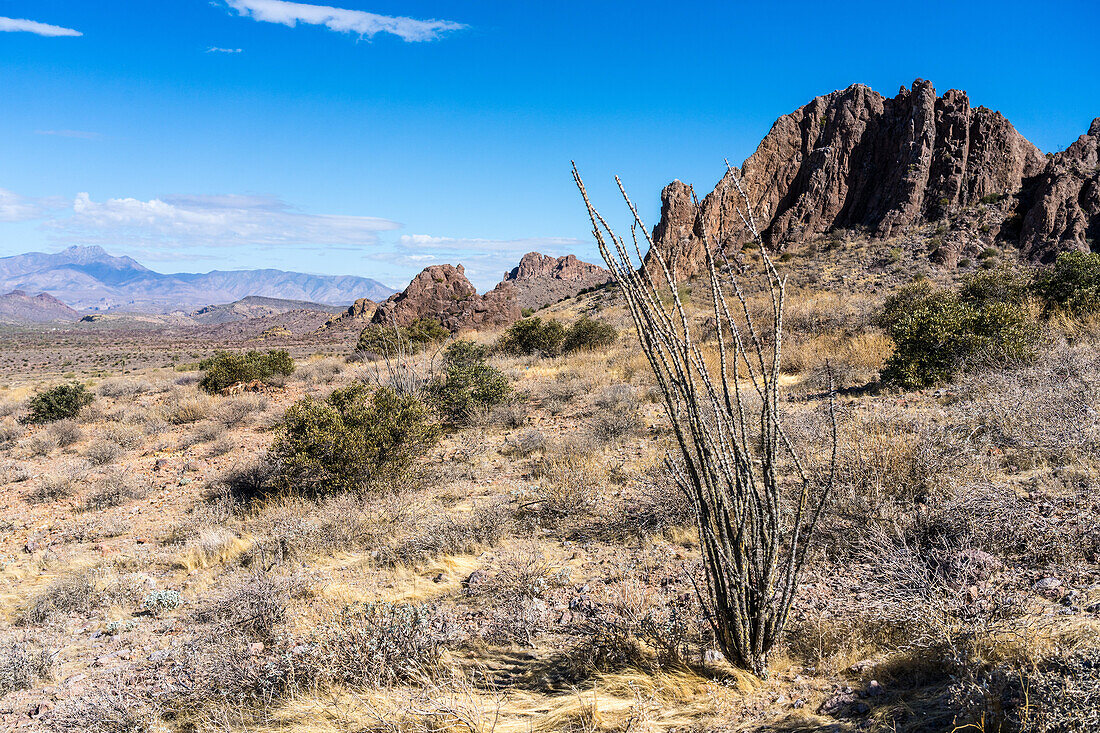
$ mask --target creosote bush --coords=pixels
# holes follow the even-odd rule
[[[614,344],[618,336],[616,329],[608,324],[583,316],[567,328],[555,319],[544,320],[536,316],[516,321],[497,342],[496,349],[503,353],[515,355],[537,355],[551,357],[566,353],[606,348]]]
[[[53,387],[32,397],[28,404],[29,411],[24,421],[28,423],[47,423],[76,417],[82,409],[93,402],[94,397],[83,384],[74,382],[70,384],[64,384]]]
[[[451,333],[436,320],[428,318],[419,318],[406,327],[391,325],[373,324],[368,326],[361,332],[356,348],[356,352],[385,358],[403,355],[413,355],[447,339]]]
[[[487,347],[467,341],[456,341],[444,351],[443,375],[434,379],[425,386],[425,394],[428,402],[437,409],[447,422],[458,424],[469,422],[477,413],[503,403],[511,392],[511,387],[503,372],[485,362],[490,351]]]
[[[286,490],[311,497],[337,492],[392,488],[415,477],[416,462],[438,441],[440,432],[427,407],[416,395],[400,395],[389,388],[380,388],[371,393],[362,384],[335,390],[325,401],[307,397],[288,408],[271,451],[281,465],[281,482]]]
[[[497,350],[503,353],[517,355],[530,355],[535,354],[546,357],[560,355],[567,329],[557,320],[544,320],[537,316],[514,322],[499,340],[496,346]]]
[[[200,362],[199,367],[204,373],[199,383],[200,388],[210,393],[215,394],[235,384],[257,380],[267,382],[278,376],[286,376],[292,374],[295,367],[294,362],[287,350],[274,350],[263,352],[253,350],[245,353],[235,352],[219,352],[213,356]]]
[[[614,344],[618,337],[618,332],[612,325],[583,316],[570,327],[565,336],[562,346],[563,353],[569,353],[608,348]]]
[[[895,351],[888,359],[880,377],[885,382],[907,388],[922,388],[941,383],[976,365],[1021,362],[1033,359],[1039,338],[1038,323],[1008,276],[987,273],[967,279],[959,290],[939,289],[923,281],[906,286],[887,299],[879,322],[895,344]]]
[[[1053,266],[1037,275],[1035,281],[1035,289],[1048,311],[1061,310],[1074,315],[1083,315],[1100,311],[1100,253],[1065,252],[1059,255]]]

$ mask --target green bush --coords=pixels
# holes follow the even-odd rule
[[[293,373],[295,367],[294,362],[287,350],[274,350],[263,352],[253,350],[244,353],[238,352],[217,352],[214,356],[199,362],[199,369],[205,372],[199,384],[200,388],[212,394],[216,394],[222,390],[235,384],[257,380],[267,382],[277,375],[285,376]]]
[[[516,355],[538,354],[544,356],[556,356],[560,354],[567,332],[565,327],[556,320],[543,320],[538,316],[523,319],[512,324],[497,343],[497,348],[500,352]]]
[[[611,347],[619,337],[616,329],[608,324],[582,316],[568,330],[562,344],[562,351],[565,353]]]
[[[906,388],[922,388],[946,381],[970,366],[982,363],[1004,363],[1032,358],[1038,339],[1038,326],[1022,300],[1014,300],[1006,294],[1012,292],[1003,280],[993,284],[988,272],[969,279],[959,291],[934,288],[926,282],[909,285],[887,299],[880,323],[896,347],[881,374],[882,381]]]
[[[446,421],[455,424],[465,423],[478,412],[504,402],[512,390],[505,375],[486,362],[489,352],[489,348],[467,341],[457,341],[447,348],[444,355],[444,376],[432,380],[424,387],[428,402],[439,411]]]
[[[450,333],[437,320],[421,318],[406,327],[389,325],[373,324],[365,328],[361,333],[355,351],[382,357],[391,357],[399,355],[412,355],[420,352],[433,344],[438,343],[449,337]]]
[[[1065,252],[1061,254],[1050,268],[1039,273],[1035,279],[1035,289],[1047,311],[1061,310],[1074,315],[1082,315],[1100,311],[1100,253]]]
[[[371,394],[363,384],[335,390],[325,401],[307,397],[288,408],[271,449],[281,466],[281,482],[286,490],[312,497],[339,492],[392,488],[415,477],[416,462],[438,441],[439,429],[426,405],[414,395],[400,395],[390,388],[380,388]]]
[[[81,383],[75,383],[58,385],[34,396],[28,403],[29,412],[24,421],[30,423],[45,423],[74,417],[86,406],[93,402],[94,397]]]

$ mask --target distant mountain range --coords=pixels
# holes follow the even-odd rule
[[[215,303],[227,303],[251,296],[304,301],[336,306],[349,304],[360,298],[381,301],[393,294],[394,290],[373,279],[353,276],[323,276],[269,269],[167,274],[155,272],[129,257],[112,256],[98,246],[74,246],[54,254],[35,252],[0,258],[0,293],[19,291],[48,294],[79,311],[125,311],[159,313],[193,309]]]

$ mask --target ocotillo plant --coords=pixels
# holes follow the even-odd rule
[[[759,247],[761,263],[756,272],[766,304],[766,323],[756,323],[742,280],[751,274],[731,264],[716,242],[704,242],[709,309],[717,330],[717,364],[693,335],[693,323],[680,296],[674,263],[654,243],[618,177],[616,181],[633,218],[631,246],[617,234],[594,207],[574,164],[573,176],[584,200],[600,252],[623,293],[643,351],[653,369],[682,460],[668,459],[677,483],[693,502],[701,547],[707,590],[699,593],[720,648],[731,663],[759,675],[766,674],[768,655],[784,628],[811,540],[833,480],[836,457],[836,422],[832,412],[832,449],[828,470],[812,477],[781,424],[779,386],[786,286],[761,239],[748,200],[735,174],[730,176],[739,191],[745,209],[737,211]],[[638,231],[649,245],[649,262],[643,260]]]

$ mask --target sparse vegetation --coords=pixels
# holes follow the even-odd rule
[[[356,352],[370,356],[388,358],[402,356],[412,356],[448,338],[451,334],[435,319],[418,319],[406,327],[377,324],[366,327],[361,333],[356,346]]]

